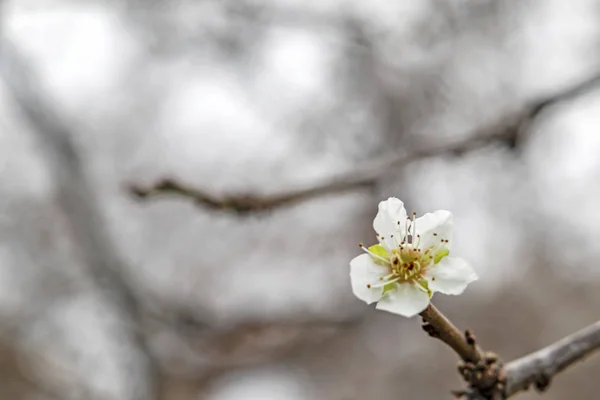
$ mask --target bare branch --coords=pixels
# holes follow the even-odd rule
[[[98,287],[106,294],[106,301],[114,302],[127,320],[139,322],[139,306],[122,273],[120,258],[110,240],[95,197],[85,175],[83,164],[72,140],[75,135],[54,109],[53,101],[45,96],[40,83],[25,59],[7,38],[2,38],[0,52],[0,74],[21,111],[44,147],[58,186],[57,201],[68,221],[73,237],[90,273]],[[142,338],[133,330],[131,338],[132,342],[139,347],[140,355],[149,356]],[[155,371],[143,371],[149,387],[157,382],[152,375]],[[157,394],[151,389],[152,393],[145,393],[144,398],[153,397]],[[145,361],[144,365],[151,364]]]
[[[233,211],[242,214],[252,212],[265,211],[283,206],[292,205],[308,199],[320,196],[343,192],[360,187],[372,187],[375,183],[369,180],[362,182],[357,182],[349,188],[346,181],[330,182],[309,188],[292,191],[277,195],[265,196],[246,194],[218,197],[200,189],[195,188],[175,180],[166,178],[147,188],[133,184],[128,185],[128,189],[137,199],[145,199],[172,194],[191,199],[196,203],[212,210]]]
[[[396,170],[412,162],[420,159],[453,152],[462,152],[485,146],[489,141],[504,139],[504,134],[485,139],[472,139],[452,145],[412,152],[409,156],[381,161],[365,166],[352,174],[342,174],[326,182],[307,188],[303,188],[286,192],[278,195],[264,196],[248,194],[242,194],[219,197],[213,195],[205,191],[177,181],[173,179],[166,178],[148,187],[135,184],[127,185],[128,191],[138,199],[144,200],[170,194],[181,196],[210,209],[235,211],[242,214],[251,212],[264,211],[284,206],[292,205],[302,201],[320,196],[343,193],[361,188],[369,188],[375,186],[385,170],[390,169]]]
[[[493,352],[483,352],[476,342],[475,336],[468,330],[463,333],[431,303],[420,315],[424,320],[423,328],[429,335],[442,341],[454,350],[462,360],[458,366],[459,373],[468,385],[466,389],[451,392],[458,398],[473,400],[501,399],[504,390],[505,376],[501,361]]]
[[[468,331],[464,334],[433,305],[431,303],[420,315],[425,323],[423,327],[426,332],[431,336],[440,339],[449,346],[466,362],[479,362],[482,358],[482,353],[475,343],[474,339],[468,340],[469,337],[474,337]]]
[[[528,390],[530,385],[534,384],[537,390],[542,391],[546,389],[554,376],[568,367],[590,355],[600,348],[600,321],[599,321],[542,349],[506,364],[507,382],[506,397],[510,397],[520,391]]]
[[[305,200],[320,196],[342,193],[362,188],[374,187],[386,171],[396,171],[415,161],[426,158],[449,154],[458,155],[484,147],[496,142],[504,142],[515,148],[523,139],[523,135],[533,120],[545,110],[558,103],[572,99],[594,89],[600,82],[600,74],[586,79],[575,85],[534,103],[512,119],[510,123],[492,129],[487,133],[474,133],[465,140],[430,148],[412,151],[410,155],[396,157],[366,165],[353,172],[340,174],[323,183],[278,194],[265,196],[249,194],[236,194],[220,197],[212,195],[206,191],[172,179],[164,179],[147,187],[135,184],[128,185],[128,189],[136,198],[145,200],[167,194],[177,195],[191,200],[210,209],[235,211],[241,214],[268,210],[280,207],[293,205]]]

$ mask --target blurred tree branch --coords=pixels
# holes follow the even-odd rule
[[[72,140],[75,136],[70,127],[60,118],[51,98],[44,93],[43,86],[32,71],[29,63],[12,44],[7,37],[3,37],[0,43],[0,75],[21,112],[44,147],[54,174],[58,186],[57,201],[68,221],[74,240],[95,283],[102,291],[106,300],[115,303],[119,311],[124,313],[125,320],[138,322],[140,317],[139,306],[120,269],[121,262],[115,248],[111,243],[94,194],[85,175],[83,163]],[[154,377],[155,372],[151,366],[138,377],[144,379],[144,398],[156,398],[157,392],[153,387],[157,381]],[[139,354],[149,357],[144,341],[134,328],[131,332],[132,343],[139,347]],[[150,360],[144,360],[140,365],[151,365]]]
[[[458,155],[485,147],[493,143],[504,143],[515,149],[522,143],[531,124],[543,111],[556,104],[573,99],[595,88],[600,82],[600,73],[534,103],[512,118],[509,122],[483,132],[471,134],[466,140],[413,151],[408,155],[392,158],[359,167],[355,171],[338,175],[325,182],[309,187],[296,189],[273,195],[263,195],[246,193],[216,196],[200,188],[196,188],[172,178],[164,178],[148,186],[133,183],[126,186],[129,192],[139,200],[146,200],[165,195],[174,195],[190,199],[195,203],[213,210],[234,211],[241,214],[264,211],[284,206],[290,206],[309,199],[322,196],[342,193],[362,188],[374,187],[387,171],[396,171],[415,161],[426,158],[450,154]]]

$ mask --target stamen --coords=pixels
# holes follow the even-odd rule
[[[390,263],[390,261],[372,252],[361,243],[360,243],[359,247],[364,251],[373,257],[382,261],[388,264]]]
[[[392,238],[394,249],[398,248],[399,246],[395,237],[392,233],[390,236]]]
[[[416,212],[413,212],[412,225],[412,241],[413,245],[415,241],[415,235],[417,235],[416,228]]]
[[[367,285],[368,288],[378,288],[383,287],[389,284],[394,283],[400,280],[400,277],[398,277],[391,280],[379,283]]]

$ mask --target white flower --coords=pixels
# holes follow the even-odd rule
[[[350,264],[350,274],[353,293],[360,299],[368,304],[377,302],[376,308],[408,317],[414,316],[427,308],[433,293],[438,292],[450,295],[462,294],[468,284],[478,279],[477,275],[468,263],[462,259],[449,256],[452,237],[453,220],[451,212],[440,210],[426,214],[419,218],[413,213],[412,219],[408,217],[402,201],[396,198],[390,198],[380,203],[378,213],[374,220],[373,225],[379,244],[366,248],[361,243],[361,248],[368,253],[355,257]]]

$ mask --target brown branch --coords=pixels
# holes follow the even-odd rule
[[[424,322],[423,328],[429,335],[442,341],[454,350],[462,360],[458,366],[458,371],[468,384],[468,388],[452,392],[456,398],[475,400],[502,399],[505,386],[505,373],[502,367],[502,363],[496,355],[490,352],[483,352],[476,342],[475,336],[468,330],[463,333],[431,303],[420,315]]]
[[[546,347],[509,363],[503,367],[497,356],[492,353],[484,352],[477,346],[473,335],[467,330],[464,335],[436,308],[431,304],[420,314],[424,321],[424,330],[431,336],[441,340],[455,351],[463,361],[459,365],[459,372],[469,385],[467,389],[452,392],[459,398],[474,400],[479,400],[508,398],[522,391],[526,391],[533,384],[538,391],[543,391],[548,388],[553,377],[578,361],[582,360],[600,348],[600,321],[593,324]]]
[[[166,178],[148,187],[134,184],[127,185],[127,190],[136,198],[142,200],[171,194],[191,199],[196,203],[212,210],[233,211],[241,214],[264,211],[287,205],[292,205],[305,200],[323,195],[342,192],[350,189],[345,182],[332,182],[321,185],[289,192],[277,195],[264,196],[248,194],[233,195],[220,197],[212,195],[208,192],[177,181]],[[353,188],[360,186],[368,187],[373,186],[373,182],[357,183]]]
[[[505,397],[509,397],[521,391],[527,390],[532,383],[537,389],[541,391],[546,389],[555,375],[588,356],[600,348],[600,321],[599,321],[542,349],[506,364],[507,382]]]
[[[171,194],[190,199],[194,202],[209,209],[234,211],[242,214],[269,210],[284,206],[289,206],[316,197],[347,192],[361,188],[369,188],[375,186],[385,170],[396,170],[420,159],[448,153],[460,153],[485,146],[491,140],[508,139],[504,133],[490,138],[474,138],[453,145],[443,146],[413,152],[408,156],[390,159],[365,166],[357,171],[350,174],[342,174],[326,182],[309,187],[290,191],[281,194],[264,196],[248,194],[229,195],[221,197],[212,195],[206,191],[172,179],[165,178],[150,186],[146,187],[136,184],[128,184],[127,189],[136,199],[143,200]]]
[[[535,118],[548,108],[561,102],[573,99],[595,88],[600,82],[600,74],[586,79],[575,85],[534,103],[512,119],[510,123],[494,127],[490,133],[473,133],[468,139],[454,143],[413,151],[408,155],[391,158],[366,165],[353,172],[340,174],[325,182],[310,187],[287,191],[276,195],[233,194],[221,197],[212,195],[206,191],[172,179],[164,179],[147,187],[133,183],[127,186],[128,191],[138,199],[143,200],[169,194],[191,199],[198,204],[214,210],[230,210],[241,214],[269,210],[284,206],[290,206],[315,197],[342,193],[362,188],[374,187],[386,171],[396,171],[415,161],[426,158],[449,154],[460,155],[467,152],[482,148],[496,142],[504,142],[515,148],[523,138],[523,134]]]
[[[420,315],[425,323],[424,328],[431,336],[439,339],[452,348],[464,361],[478,363],[482,358],[482,352],[477,346],[474,340],[467,340],[471,334],[463,333],[449,320],[431,303]]]

